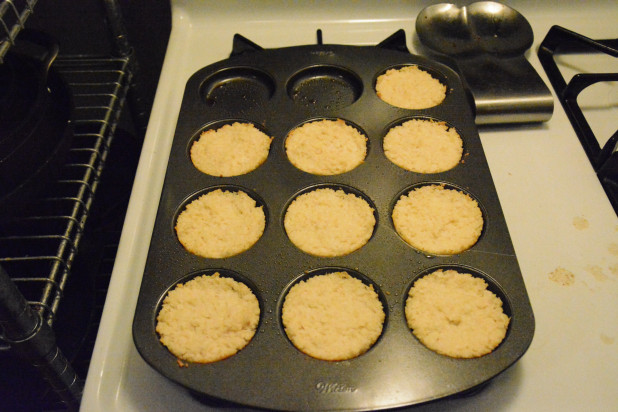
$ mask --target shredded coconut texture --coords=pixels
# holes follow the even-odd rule
[[[501,299],[487,289],[487,284],[484,280],[467,273],[459,273],[454,270],[438,270],[417,280],[410,290],[406,303],[405,312],[408,324],[414,334],[424,345],[438,353],[457,358],[470,358],[483,356],[493,351],[505,338],[510,319],[503,311]]]
[[[189,362],[206,363],[218,361],[234,355],[248,344],[254,335],[259,321],[260,311],[258,300],[246,285],[226,277],[220,277],[219,272],[209,276],[205,275],[197,277],[183,284],[177,285],[165,298],[157,319],[156,330],[160,337],[160,341],[178,358]]]
[[[282,310],[282,320],[287,336],[298,349],[312,357],[324,360],[335,361],[350,359],[365,353],[378,339],[382,331],[385,313],[377,294],[372,287],[351,276],[346,272],[336,272],[312,277],[293,286],[286,296]]]
[[[420,69],[416,66],[406,66],[399,69],[389,69],[382,75],[377,78],[376,87],[376,92],[379,98],[394,106],[409,109],[423,109],[436,106],[444,100],[446,96],[446,87],[438,80],[434,78],[427,72]]]
[[[242,175],[252,171],[258,167],[267,159],[272,138],[268,136],[256,128],[252,124],[236,122],[230,125],[226,125],[218,129],[205,131],[200,136],[193,144],[190,151],[191,159],[195,167],[202,172],[209,175],[224,177]]]
[[[259,240],[265,229],[265,216],[262,206],[257,206],[256,202],[249,195],[242,191],[234,192],[218,189],[208,193],[189,203],[179,216],[176,223],[176,231],[179,240],[186,250],[196,255],[208,258],[223,258],[235,255],[248,250]]]
[[[483,229],[483,217],[477,202],[468,195],[457,190],[445,188],[441,185],[428,185],[419,187],[406,195],[402,195],[395,205],[392,215],[394,225],[397,232],[406,242],[415,248],[430,254],[443,255],[457,254],[470,248],[476,243]]]
[[[335,120],[325,120],[307,123],[293,130],[289,134],[286,140],[286,151],[288,158],[293,165],[299,169],[312,174],[321,175],[335,175],[350,171],[358,166],[364,161],[367,150],[367,138],[355,128],[346,124],[342,119]]]
[[[353,194],[346,193],[342,190],[334,190],[330,188],[322,188],[300,195],[289,205],[284,218],[284,227],[289,238],[295,246],[307,253],[318,256],[327,257],[346,255],[364,246],[371,237],[376,222],[373,208],[363,199]]]
[[[403,169],[419,173],[437,173],[449,170],[455,167],[461,159],[463,152],[463,142],[456,130],[447,126],[444,122],[438,122],[427,120],[413,119],[393,128],[386,135],[383,142],[385,156],[392,162]]]

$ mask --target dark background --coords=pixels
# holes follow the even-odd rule
[[[133,61],[138,63],[134,71],[133,93],[137,93],[142,104],[141,121],[137,121],[126,103],[122,113],[79,248],[53,327],[58,344],[81,378],[85,380],[112,269],[118,242],[141,148],[147,122],[154,98],[171,28],[171,16],[169,0],[117,0],[117,4],[132,52]],[[81,55],[105,57],[117,56],[118,52],[105,7],[105,0],[39,0],[26,23],[26,28],[41,30],[53,36],[60,44],[60,55]],[[33,366],[16,357],[9,351],[0,351],[0,412],[41,411],[62,411],[67,409]]]
[[[115,42],[106,13],[105,0],[39,0],[34,8],[34,12],[27,21],[26,27],[41,30],[54,36],[60,44],[60,54],[92,54],[105,56],[116,55]],[[171,16],[169,0],[117,0],[116,2],[126,29],[129,43],[134,50],[134,56],[139,66],[139,70],[136,74],[140,87],[138,91],[143,97],[147,107],[151,107],[154,98],[171,28]]]

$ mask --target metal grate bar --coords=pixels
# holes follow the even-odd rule
[[[7,52],[13,44],[18,34],[24,27],[26,21],[32,13],[37,0],[4,0],[0,2],[0,65]]]

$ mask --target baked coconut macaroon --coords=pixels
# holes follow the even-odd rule
[[[483,356],[493,351],[505,338],[510,320],[503,310],[503,301],[488,289],[485,280],[467,273],[460,273],[454,270],[440,270],[417,279],[408,294],[405,309],[407,322],[413,333],[425,346],[438,353],[455,358],[471,358]]]
[[[318,359],[330,361],[340,361],[354,358],[366,352],[377,340],[382,332],[385,314],[381,301],[373,287],[352,276],[344,271],[340,271],[311,277],[294,285],[287,294],[282,309],[282,321],[286,334],[295,347],[304,353]]]
[[[374,214],[374,210],[365,199],[339,189],[325,188],[320,188],[302,194],[295,198],[287,208],[284,219],[285,230],[292,243],[301,250],[309,254],[322,257],[330,257],[346,255],[364,246],[372,236],[376,220]]]
[[[383,148],[386,157],[396,165],[408,171],[419,173],[440,173],[451,169],[458,165],[463,155],[463,141],[455,129],[448,127],[447,123],[421,119],[412,119],[390,129],[383,140]]]
[[[388,70],[377,78],[376,85],[376,92],[379,98],[391,105],[402,108],[415,110],[420,109],[424,109],[436,106],[442,103],[446,97],[446,93],[447,89],[445,85],[417,66],[405,66],[397,69],[395,68]]]
[[[213,129],[202,132],[200,136],[192,145],[190,151],[190,157],[195,167],[203,173],[214,176],[225,177],[242,175],[257,169],[267,159],[272,139],[252,124],[236,122],[222,126],[218,129]]]
[[[264,232],[266,219],[263,207],[246,193],[242,191],[231,191],[216,189],[205,194],[190,202],[178,216],[175,228],[178,239],[186,250],[196,255],[207,258],[224,258],[236,255],[249,249],[258,241]]]
[[[218,272],[211,275],[198,276],[183,284],[179,284],[167,294],[157,317],[156,331],[159,335],[161,343],[181,361],[200,363],[210,363],[230,357],[245,347],[252,339],[259,323],[260,311],[259,303],[255,295],[245,284],[228,277],[222,277]]]
[[[347,172],[362,164],[367,154],[367,138],[359,131],[341,119],[335,120],[323,120],[306,123],[296,128],[289,133],[285,143],[286,153],[290,162],[300,170],[317,175],[335,175]]]
[[[400,197],[394,207],[392,214],[393,223],[397,233],[411,246],[421,251],[434,255],[451,255],[461,253],[474,245],[481,235],[484,223],[482,212],[477,202],[467,194],[455,189],[448,189],[438,184],[421,186]]]

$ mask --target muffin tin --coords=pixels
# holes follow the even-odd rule
[[[402,51],[402,45],[386,41],[377,46],[310,45],[276,49],[247,48],[198,71],[187,81],[133,322],[134,343],[142,357],[157,371],[204,399],[221,399],[260,408],[294,410],[359,410],[392,408],[425,402],[469,391],[492,379],[519,359],[531,344],[534,328],[534,317],[474,121],[469,98],[457,74],[444,65]],[[167,291],[199,274],[218,272],[247,283],[260,301],[261,317],[255,337],[245,348],[230,358],[215,363],[180,366],[175,357],[161,344],[155,331],[156,317]],[[290,343],[281,324],[280,313],[285,294],[295,282],[326,271],[344,270],[375,287],[387,313],[381,337],[371,349],[357,358],[339,362],[322,361],[303,354]],[[404,311],[407,292],[417,278],[437,268],[461,270],[486,279],[490,289],[503,300],[505,312],[511,319],[506,338],[492,353],[476,359],[456,359],[437,354],[421,344],[407,327]],[[478,242],[467,251],[451,256],[428,256],[407,245],[394,230],[390,212],[400,195],[419,185],[438,183],[466,192],[479,202],[486,223]],[[312,256],[297,249],[288,239],[282,223],[287,206],[298,194],[320,185],[362,194],[375,209],[376,223],[373,235],[366,245],[346,256],[327,258]],[[201,193],[217,188],[245,191],[264,207],[267,228],[254,247],[236,256],[222,259],[207,259],[190,254],[180,244],[174,231],[175,219],[187,203]],[[361,129],[368,139],[367,159],[354,170],[335,176],[315,176],[296,169],[286,158],[284,144],[288,132],[308,120],[340,118]],[[456,167],[440,174],[419,174],[403,170],[384,157],[381,140],[392,126],[411,118],[435,119],[454,126],[464,141],[464,157]],[[250,122],[274,138],[268,159],[257,169],[245,175],[221,178],[202,174],[190,162],[189,147],[201,131],[235,121]],[[441,105],[419,111],[392,107],[378,98],[374,89],[376,78],[388,69],[417,64],[447,85],[447,97]]]

